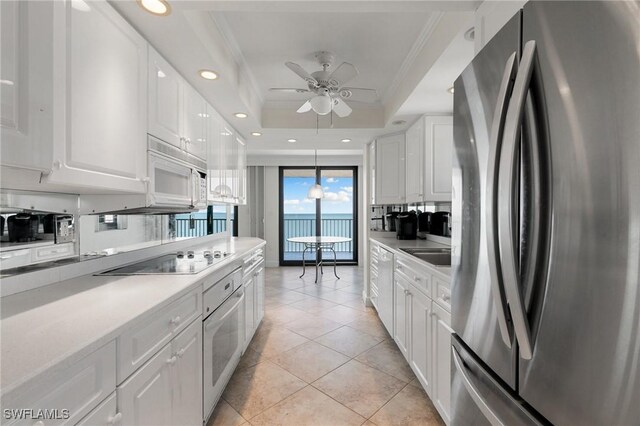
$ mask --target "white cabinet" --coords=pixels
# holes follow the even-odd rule
[[[52,70],[53,52],[51,43],[53,2],[1,1],[0,7],[0,162],[5,165],[45,170],[50,169],[52,159],[53,105],[53,89]]]
[[[421,118],[406,131],[406,166],[405,170],[406,188],[406,202],[410,203],[417,202],[421,202],[425,200],[424,187],[424,139],[424,120]]]
[[[98,193],[102,191],[145,192],[146,162],[147,81],[147,42],[105,1],[86,2],[80,8],[75,1],[54,2],[53,15],[53,62],[54,106],[53,149],[52,171],[44,179],[45,183],[88,188],[85,192]]]
[[[236,183],[234,191],[235,204],[245,205],[247,196],[246,194],[247,176],[246,153],[247,150],[245,141],[237,135],[235,141],[236,145],[235,150],[236,177],[235,181]]]
[[[174,146],[181,147],[182,96],[182,78],[174,68],[156,51],[150,47],[148,57],[148,133]]]
[[[368,147],[368,172],[369,194],[369,202],[372,206],[376,204],[376,141],[372,141]]]
[[[393,264],[394,254],[386,249],[380,248],[379,253],[377,281],[378,298],[377,303],[378,313],[382,322],[386,328],[389,334],[393,336],[394,324],[394,285]]]
[[[375,200],[377,204],[397,204],[405,202],[405,134],[394,134],[396,135],[385,136],[376,140],[376,160],[375,181],[376,189]]]
[[[236,204],[246,204],[246,142],[209,106],[209,116],[207,120],[208,137],[207,141],[208,195],[208,200],[219,203]]]
[[[261,322],[264,317],[265,307],[265,275],[264,262],[256,269],[254,281],[255,279],[256,303],[256,315],[255,313],[256,328]]]
[[[79,422],[75,426],[107,426],[120,424],[122,414],[117,412],[117,406],[116,393],[115,391],[110,395],[101,403]]]
[[[172,367],[175,373],[172,380],[173,396],[172,424],[198,425],[202,422],[203,384],[203,357],[202,322],[200,316],[172,341],[172,352],[177,359]]]
[[[408,359],[411,367],[422,385],[429,395],[432,391],[431,367],[433,339],[432,336],[432,301],[417,288],[411,284],[409,287],[410,307],[409,334],[409,355]]]
[[[183,85],[183,90],[182,129],[183,147],[186,151],[195,156],[202,159],[206,159],[207,113],[207,104],[200,94],[185,82]]]
[[[45,378],[36,382],[30,382],[3,396],[3,408],[7,409],[60,410],[68,410],[70,418],[53,420],[49,424],[53,425],[66,424],[75,424],[88,414],[102,401],[115,390],[116,368],[115,355],[116,345],[113,341],[76,362],[49,372]],[[28,424],[34,424],[23,420],[14,419],[6,422],[7,425]]]
[[[424,160],[424,201],[451,201],[452,175],[453,145],[453,120],[451,116],[428,116],[424,118],[424,151],[425,155]]]
[[[117,390],[117,401],[123,424],[148,425],[156,426],[181,424],[188,425],[200,424],[202,420],[202,322],[198,318],[169,344],[165,346],[143,366],[127,379]]]
[[[409,283],[401,276],[397,274],[394,278],[394,307],[393,312],[394,320],[393,337],[398,347],[407,360],[409,357],[409,344],[410,311]]]
[[[451,317],[450,313],[436,303],[433,303],[433,347],[432,351],[433,369],[433,382],[431,398],[446,424],[450,423],[451,359]]]
[[[245,343],[243,349],[248,345],[253,336],[256,325],[256,301],[255,288],[256,290],[254,276],[252,273],[250,276],[245,278],[243,286],[244,288],[244,324],[245,322],[244,339]]]

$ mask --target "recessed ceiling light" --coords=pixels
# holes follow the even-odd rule
[[[198,113],[198,115],[197,113],[198,117],[202,118],[206,118],[210,117],[210,115],[206,113]]]
[[[352,142],[351,141],[351,139],[347,138],[343,139],[342,138],[341,142],[346,143]]]
[[[11,86],[15,85],[14,84],[14,82],[10,80],[1,79],[0,82],[0,84]]]
[[[263,134],[259,132],[252,132],[251,135],[254,136],[260,136]]]
[[[171,14],[171,7],[166,0],[137,0],[139,5],[144,9],[150,13],[160,16],[165,16]]]
[[[215,72],[211,70],[205,69],[203,69],[198,72],[201,77],[208,80],[214,80],[218,78],[218,74]]]
[[[452,94],[454,94],[454,88],[453,86],[449,88],[448,87],[447,91]]]
[[[236,118],[240,118],[243,119],[248,117],[248,115],[246,113],[238,112],[233,114]]]
[[[396,120],[392,122],[393,125],[397,125],[397,126],[406,124],[406,121],[404,120]]]
[[[206,139],[202,138],[198,138],[197,140],[196,138],[197,142],[206,142]]]
[[[162,70],[158,70],[157,73],[158,78],[162,78],[166,77],[166,75]]]
[[[297,142],[297,140],[292,138],[287,140],[289,143],[293,143]]]

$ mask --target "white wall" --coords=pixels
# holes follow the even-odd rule
[[[523,7],[527,0],[505,1],[497,1],[492,0],[485,1],[477,8],[475,16],[475,51],[477,54],[497,32]]]

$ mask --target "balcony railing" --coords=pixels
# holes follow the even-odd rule
[[[192,237],[207,236],[207,219],[201,218],[193,218],[191,219],[175,219],[176,237],[180,238],[183,237]],[[213,218],[213,234],[227,231],[226,230],[226,219]]]
[[[284,218],[284,252],[301,253],[304,249],[304,245],[299,243],[294,243],[287,241],[289,238],[305,236],[312,236],[316,234],[316,219]],[[353,231],[354,219],[321,219],[321,235],[326,236],[335,236],[353,238],[354,230]],[[353,241],[343,243],[339,243],[334,246],[336,252],[351,253],[353,250]]]

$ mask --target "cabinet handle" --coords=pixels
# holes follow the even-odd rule
[[[122,414],[123,413],[119,412],[114,415],[115,416],[110,416],[107,421],[108,424],[112,425],[119,424],[122,418]]]
[[[175,355],[170,358],[166,360],[166,363],[170,365],[171,365],[175,364],[177,360],[177,355],[176,357]]]
[[[177,357],[180,358],[183,356],[186,351],[186,349],[184,348],[181,349],[176,352]]]
[[[176,316],[170,320],[170,324],[175,326],[179,325],[179,324],[181,320],[180,316]]]
[[[447,302],[450,301],[450,295],[442,294],[441,297],[443,300]]]
[[[414,280],[417,282],[420,282],[421,280],[421,278],[417,276],[414,276]]]
[[[409,291],[405,289],[404,290],[404,294],[407,295],[409,294]]]

